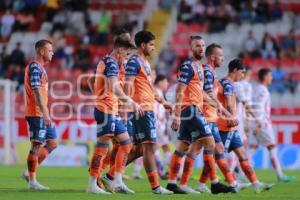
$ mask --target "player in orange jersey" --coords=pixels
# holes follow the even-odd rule
[[[117,38],[114,43],[114,48],[110,54],[102,58],[97,67],[94,86],[94,92],[96,96],[96,104],[94,114],[97,124],[97,142],[90,165],[89,172],[90,176],[87,189],[87,193],[104,194],[111,194],[98,187],[97,182],[99,175],[99,169],[102,168],[104,158],[108,151],[109,143],[112,137],[115,137],[120,145],[116,154],[114,188],[116,192],[130,194],[135,193],[127,187],[123,182],[122,177],[127,159],[127,157],[132,147],[132,143],[123,122],[120,117],[118,109],[118,101],[120,100],[124,103],[131,105],[136,112],[142,114],[142,108],[130,98],[124,94],[119,82],[119,75],[120,67],[124,62],[128,55],[128,51],[132,49],[133,45],[128,41],[121,38]]]
[[[156,141],[155,118],[153,110],[154,109],[153,104],[155,100],[161,103],[167,109],[172,109],[172,106],[166,102],[156,94],[153,86],[153,82],[151,79],[151,69],[146,57],[150,56],[154,49],[155,36],[151,32],[145,31],[140,31],[135,36],[135,43],[137,47],[137,53],[131,56],[126,65],[126,71],[125,92],[134,99],[133,100],[139,104],[143,110],[143,113],[139,115],[132,112],[128,113],[128,121],[127,125],[132,135],[135,148],[131,153],[128,163],[143,155],[144,166],[146,170],[149,181],[151,185],[152,191],[155,194],[171,194],[173,193],[160,186],[158,179],[158,174],[156,169],[155,160]]]
[[[199,154],[202,147],[205,149],[203,155],[205,164],[208,166],[208,172],[212,184],[211,188],[213,193],[224,193],[231,192],[229,187],[220,183],[217,177],[216,172],[214,155],[215,143],[209,125],[206,120],[203,113],[203,102],[207,101],[215,107],[219,106],[203,91],[203,70],[201,60],[205,51],[205,42],[201,36],[191,36],[190,43],[190,48],[193,54],[192,58],[185,61],[180,67],[178,73],[178,83],[176,91],[176,104],[172,126],[173,130],[179,130],[179,134],[175,152],[172,156],[169,168],[169,176],[167,188],[177,194],[196,193],[200,193],[187,186],[188,181],[193,169],[195,157]],[[181,161],[184,155],[186,156],[184,164],[184,169],[179,186],[177,186],[176,181],[180,166]]]
[[[255,172],[252,167],[249,163],[246,151],[241,140],[241,138],[237,131],[237,126],[232,126],[229,122],[228,118],[224,117],[220,117],[217,121],[217,124],[220,131],[220,135],[225,148],[225,151],[229,153],[229,152],[234,151],[238,158],[242,169],[245,174],[249,180],[252,184],[254,192],[258,193],[264,190],[269,190],[272,186],[272,184],[267,184],[259,182],[257,179]],[[245,71],[245,67],[240,59],[235,59],[229,62],[228,69],[228,75],[220,80],[219,83],[218,99],[222,104],[232,115],[235,119],[237,116],[237,98],[234,92],[234,87],[233,83],[242,79],[244,71]]]
[[[38,183],[36,179],[36,172],[38,167],[45,158],[57,147],[56,134],[56,130],[53,123],[52,123],[47,105],[48,103],[48,78],[44,66],[51,61],[53,54],[53,50],[52,43],[47,40],[39,40],[35,45],[36,55],[35,59],[25,68],[25,82],[24,80],[26,96],[25,95],[26,105],[25,116],[29,126],[30,134],[31,148],[27,160],[28,171],[23,172],[23,177],[28,181],[29,189],[38,190],[48,190],[49,188]],[[45,145],[43,146],[44,141]]]
[[[215,141],[215,159],[217,164],[224,176],[226,181],[228,182],[231,187],[237,191],[246,187],[246,184],[238,184],[233,175],[229,167],[228,162],[226,158],[224,146],[221,139],[218,127],[216,122],[218,117],[217,109],[212,106],[208,104],[204,104],[203,111],[204,111],[204,115],[209,124],[213,136]],[[213,99],[217,101],[218,85],[217,77],[216,76],[215,69],[221,66],[224,60],[224,55],[222,47],[220,45],[213,43],[206,48],[205,55],[207,59],[207,63],[204,66],[204,84],[203,88],[206,93]],[[204,193],[209,193],[211,192],[208,188],[205,183],[206,183],[209,177],[208,171],[207,169],[208,167],[205,162],[202,172],[198,185],[195,190]],[[230,116],[229,112],[227,115]],[[236,120],[237,125],[238,120]]]

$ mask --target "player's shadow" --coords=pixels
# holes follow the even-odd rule
[[[9,188],[0,188],[0,193],[9,192],[27,193],[33,193],[31,192],[38,193],[84,193],[85,191],[86,190],[78,189],[59,189],[43,190],[43,191],[23,189]]]

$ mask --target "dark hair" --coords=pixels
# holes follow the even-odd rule
[[[205,56],[207,57],[213,54],[215,48],[219,48],[222,49],[221,45],[214,43],[213,43],[208,46],[207,47],[205,52]]]
[[[52,46],[52,42],[48,40],[44,39],[40,40],[35,43],[35,49],[37,50],[43,47],[47,44],[51,44]]]
[[[134,40],[137,47],[140,47],[142,43],[147,43],[153,40],[155,40],[155,36],[150,32],[145,30],[142,30],[135,34]]]
[[[154,83],[155,85],[159,83],[159,82],[164,80],[168,78],[164,75],[158,74],[160,75],[157,75],[155,80]]]
[[[236,58],[236,59],[231,60],[228,65],[229,73],[233,72],[235,69],[240,70],[241,70],[245,69],[245,65],[243,64],[241,59]]]
[[[271,72],[271,70],[267,68],[263,68],[259,70],[258,73],[258,78],[260,82],[262,82],[267,74]]]
[[[252,70],[252,69],[249,65],[245,65],[245,71],[247,72]]]
[[[127,49],[132,49],[136,47],[130,42],[130,41],[122,39],[121,37],[117,37],[114,43],[114,48],[123,47]]]
[[[129,31],[124,28],[120,28],[120,29],[115,30],[113,34],[115,34],[113,35],[117,37],[120,36],[121,34],[125,34],[130,33]]]
[[[202,40],[203,39],[202,36],[198,35],[191,35],[190,38],[190,43],[189,41],[190,45],[192,41],[197,40]]]

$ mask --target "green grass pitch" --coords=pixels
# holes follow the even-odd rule
[[[154,199],[165,200],[170,199],[210,200],[214,199],[223,200],[227,199],[234,200],[300,200],[300,171],[285,171],[290,175],[294,175],[296,178],[292,183],[277,183],[276,181],[274,172],[270,170],[257,170],[257,174],[260,180],[267,182],[272,182],[277,184],[269,191],[258,194],[254,194],[251,188],[244,190],[237,194],[229,194],[211,195],[207,194],[193,195],[177,195],[163,196],[155,195],[150,192],[149,185],[146,179],[140,180],[127,180],[124,182],[137,193],[134,195],[129,195],[115,194],[108,196],[86,194],[85,190],[88,178],[87,167],[40,167],[38,174],[38,179],[41,183],[50,187],[50,191],[28,191],[26,183],[20,176],[24,170],[24,166],[0,166],[0,200],[45,200],[49,199],[58,200],[91,200],[95,199],[116,200],[135,200],[133,199],[142,200]],[[190,182],[190,186],[196,186],[196,181],[194,180]],[[197,177],[199,172],[198,171],[194,171],[193,177]],[[166,186],[166,181],[161,181],[162,186]]]

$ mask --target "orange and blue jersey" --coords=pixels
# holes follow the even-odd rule
[[[33,62],[26,66],[25,73],[25,77],[24,82],[26,95],[25,99],[26,105],[25,112],[25,116],[30,117],[42,117],[43,115],[42,111],[41,110],[36,101],[36,99],[35,95],[33,91],[35,89],[39,89],[41,93],[41,97],[46,105],[48,104],[48,79],[47,74],[43,66],[34,60]]]
[[[228,79],[224,78],[219,81],[219,85],[218,98],[225,109],[228,106],[225,100],[225,97],[228,96],[232,96],[233,109],[233,113],[232,114],[234,118],[237,115],[236,110],[236,97],[234,91],[234,86],[232,81]],[[218,118],[217,122],[219,130],[224,132],[231,131],[235,131],[237,128],[237,126],[231,127],[229,124],[227,119],[223,117],[219,117],[221,118]]]
[[[202,77],[203,72],[202,65],[192,60],[186,60],[180,67],[178,73],[178,82],[185,84],[187,87],[184,93],[182,104],[181,108],[182,110],[191,105],[194,105],[198,107],[200,111],[203,111],[203,75]]]
[[[125,76],[130,77],[135,77],[134,81],[133,86],[134,93],[132,99],[137,103],[146,111],[153,111],[154,109],[155,95],[152,83],[151,76],[151,70],[149,62],[138,55],[132,55],[129,59],[126,65],[125,74]]]
[[[217,96],[218,92],[218,83],[215,71],[213,70],[211,66],[207,65],[204,65],[203,68],[204,77],[204,81],[203,90],[208,93],[213,93],[213,95]],[[217,109],[209,104],[204,104],[203,108],[204,112],[204,115],[208,122],[216,122],[218,117],[217,114]]]
[[[113,115],[117,115],[118,113],[118,99],[116,95],[108,88],[107,82],[107,78],[114,77],[118,77],[119,75],[120,67],[116,60],[110,56],[106,56],[102,58],[102,59],[97,65],[95,82],[94,84],[94,88],[96,96],[96,108],[100,111],[109,114]],[[118,82],[115,84],[119,84]]]

